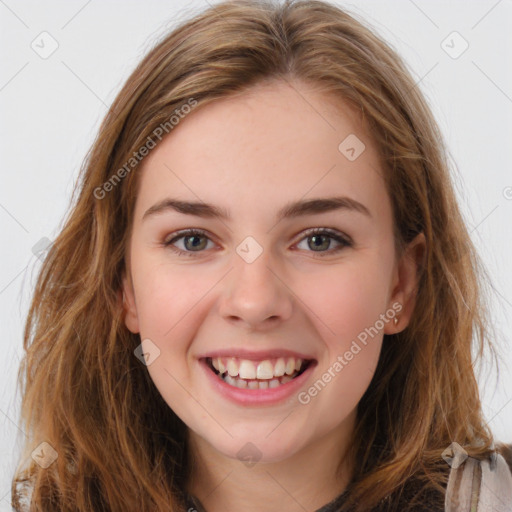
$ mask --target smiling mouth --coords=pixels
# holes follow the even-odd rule
[[[291,381],[306,371],[307,369],[314,360],[306,360],[302,361],[298,370],[294,367],[293,369],[287,368],[283,375],[265,375],[266,378],[242,378],[239,374],[235,375],[230,375],[227,368],[222,367],[222,372],[214,367],[211,356],[204,359],[206,364],[215,375],[229,385],[242,389],[255,390],[272,388],[276,388]]]

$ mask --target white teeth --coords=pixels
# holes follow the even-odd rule
[[[292,375],[295,371],[299,372],[303,363],[302,359],[293,357],[285,358],[281,357],[274,360],[255,361],[231,357],[225,358],[217,357],[211,359],[212,366],[222,375],[226,373],[233,377],[238,376],[243,379],[250,380],[254,379],[269,380],[286,375]]]
[[[224,378],[225,382],[231,385],[236,386],[236,379],[230,376],[231,375],[226,375]]]
[[[276,362],[274,369],[274,376],[279,377],[284,375],[285,373],[286,364],[284,358],[278,358]],[[299,359],[297,361],[303,362]]]
[[[291,375],[295,370],[295,361],[293,358],[289,358],[287,361],[285,371],[287,375]]]
[[[272,379],[274,376],[274,370],[273,366],[271,362],[267,360],[263,361],[258,364],[257,371],[256,375],[258,379]]]
[[[227,370],[229,375],[233,377],[237,376],[238,374],[238,365],[235,359],[233,358],[229,358],[227,364]]]
[[[236,379],[236,383],[237,387],[244,389],[247,388],[248,383],[249,382],[241,378],[237,378],[239,379]]]
[[[294,371],[292,376],[285,375],[279,378],[275,378],[270,380],[245,380],[241,378],[237,377],[232,377],[227,373],[221,377],[225,382],[235,387],[243,389],[262,389],[275,388],[286,383],[291,381],[295,377],[297,376],[298,372]]]
[[[255,364],[248,360],[243,360],[240,362],[239,369],[239,374],[240,378],[245,379],[256,379],[257,372],[256,371]],[[258,378],[262,378],[260,377],[258,376]]]

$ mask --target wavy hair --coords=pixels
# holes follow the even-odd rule
[[[455,440],[472,456],[481,458],[495,449],[492,436],[483,418],[473,363],[492,346],[482,268],[456,201],[445,144],[427,103],[400,57],[364,23],[340,8],[318,0],[286,0],[282,3],[244,0],[219,3],[174,28],[147,53],[117,95],[82,166],[65,221],[40,269],[25,326],[24,355],[18,374],[18,385],[22,390],[21,420],[27,433],[23,453],[12,482],[12,503],[15,510],[100,511],[181,511],[184,490],[190,474],[186,426],[165,403],[134,351],[142,340],[125,327],[121,283],[137,190],[139,161],[126,165],[156,130],[193,101],[199,106],[242,92],[259,83],[272,80],[303,81],[359,110],[378,149],[393,210],[395,240],[398,253],[421,231],[425,236],[427,248],[418,286],[416,306],[408,328],[397,334],[384,336],[380,359],[372,382],[359,403],[351,454],[358,461],[347,494],[346,509],[369,510],[414,488],[408,503],[433,495],[441,504],[448,471],[441,452]],[[59,456],[48,468],[41,467],[30,454],[45,441]]]

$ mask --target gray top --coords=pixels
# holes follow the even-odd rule
[[[480,460],[466,456],[465,460],[452,461],[446,491],[444,512],[512,512],[512,471],[502,455],[496,453],[488,460]],[[207,512],[199,500],[194,496],[185,493],[185,511],[190,512]],[[314,512],[336,512],[345,500],[345,490],[336,498]],[[434,512],[425,502],[425,507],[419,506],[419,509]]]
[[[203,506],[201,502],[194,496],[186,495],[186,512],[206,512],[206,510]],[[345,493],[343,491],[340,495],[316,511],[314,512],[335,512],[344,501]]]

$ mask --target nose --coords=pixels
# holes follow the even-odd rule
[[[220,301],[219,311],[222,317],[233,323],[245,324],[253,329],[264,329],[277,324],[290,318],[293,308],[293,293],[285,281],[284,275],[264,252],[254,261],[249,264],[236,254],[234,258],[234,269],[230,272],[224,281],[224,287]]]

